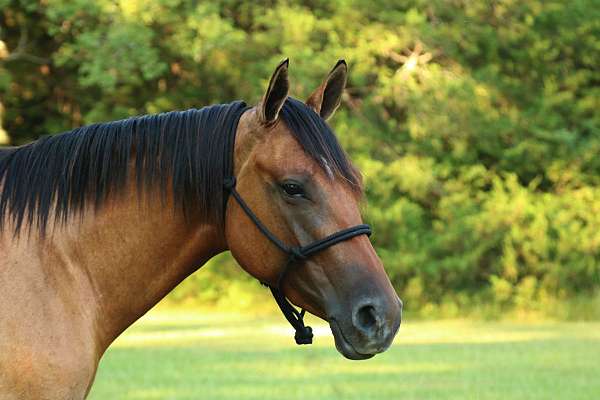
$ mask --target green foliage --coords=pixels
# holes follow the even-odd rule
[[[591,295],[600,289],[600,110],[600,3],[596,0],[550,1],[537,0],[481,2],[421,0],[375,2],[360,0],[278,2],[222,0],[211,2],[116,0],[49,0],[38,2],[18,0],[0,2],[0,51],[0,102],[5,106],[4,125],[14,145],[86,123],[228,101],[236,98],[257,101],[275,64],[286,55],[292,58],[292,91],[297,98],[307,96],[338,58],[346,58],[352,71],[343,106],[332,122],[341,140],[364,173],[367,190],[366,218],[375,226],[374,242],[394,283],[409,308],[427,310],[444,307],[450,315],[471,304],[490,303],[500,308],[549,309],[566,299]],[[213,302],[229,287],[218,280],[231,280],[235,274],[211,273],[211,281],[194,278],[172,296],[176,299],[189,298],[195,290]],[[215,264],[231,264],[219,258]]]

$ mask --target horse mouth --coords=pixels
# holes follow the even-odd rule
[[[372,358],[376,354],[366,354],[358,352],[354,347],[351,342],[347,340],[343,333],[343,332],[338,323],[334,318],[330,318],[329,322],[332,333],[334,337],[336,349],[345,357],[352,360],[364,360]]]

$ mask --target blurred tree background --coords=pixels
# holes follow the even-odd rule
[[[288,55],[291,59],[291,94],[304,99],[340,57],[350,65],[350,79],[343,105],[331,122],[346,149],[364,173],[367,190],[366,219],[375,226],[373,240],[396,287],[409,309],[427,316],[438,311],[447,316],[462,315],[466,310],[484,306],[491,313],[517,309],[556,313],[564,303],[574,304],[571,316],[589,316],[600,309],[600,47],[600,0],[506,0],[484,1],[452,0],[358,0],[266,1],[219,0],[207,1],[158,0],[0,0],[0,143],[18,145],[50,133],[57,133],[84,124],[243,99],[255,103],[262,94],[275,64]],[[196,296],[213,302],[251,280],[233,270],[231,258],[221,256],[212,262],[219,266],[191,277],[172,296],[173,302]]]

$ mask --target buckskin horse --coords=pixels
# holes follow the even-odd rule
[[[288,96],[288,60],[276,67],[266,92],[257,106],[248,108],[243,102],[130,118],[125,120],[92,125],[0,152],[0,399],[84,399],[90,390],[100,358],[114,339],[190,274],[216,254],[228,250],[248,273],[269,287],[283,312],[295,329],[298,344],[311,342],[313,333],[303,322],[304,309],[329,322],[338,351],[349,359],[366,359],[388,348],[399,328],[402,304],[368,238],[370,227],[361,223],[360,206],[363,182],[326,122],[340,104],[347,77],[347,63],[340,61],[305,103]],[[302,309],[300,313],[289,301]]]

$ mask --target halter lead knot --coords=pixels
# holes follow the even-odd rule
[[[295,340],[298,345],[311,344],[312,344],[313,334],[312,328],[309,326],[304,326],[304,327],[300,329],[296,329],[295,335],[294,336]]]

